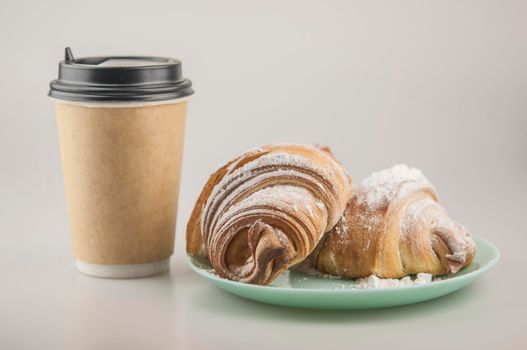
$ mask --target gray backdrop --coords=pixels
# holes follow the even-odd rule
[[[524,331],[526,242],[527,108],[527,2],[523,1],[173,1],[90,1],[3,1],[0,6],[0,348],[6,349],[227,348],[394,348],[519,348],[527,346],[527,337]],[[329,144],[358,182],[371,172],[400,162],[419,167],[438,188],[441,200],[452,216],[476,234],[489,239],[499,246],[503,257],[497,267],[472,286],[436,301],[394,309],[354,312],[324,312],[281,308],[244,301],[216,289],[189,271],[184,258],[184,227],[194,201],[209,173],[232,157],[250,147],[280,141]],[[70,251],[56,127],[51,103],[46,96],[49,81],[57,75],[57,64],[68,44],[77,56],[93,55],[136,54],[173,56],[184,60],[184,74],[193,80],[196,93],[190,104],[175,253],[171,273],[149,279],[126,281],[99,280],[76,273]]]

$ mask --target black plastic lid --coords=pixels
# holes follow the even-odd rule
[[[50,83],[49,96],[58,99],[77,101],[160,101],[185,97],[194,94],[191,81],[182,77],[181,62],[172,58],[131,56],[93,57],[75,59],[69,47],[65,49],[65,60],[59,63],[59,77]]]

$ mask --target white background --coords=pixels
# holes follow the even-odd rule
[[[527,3],[523,1],[164,1],[2,1],[0,10],[0,349],[198,349],[427,348],[517,349],[527,347],[525,290],[527,191]],[[250,147],[280,141],[329,144],[358,182],[373,171],[401,162],[421,168],[438,189],[443,204],[453,217],[477,235],[494,241],[503,255],[497,267],[475,284],[449,296],[422,304],[383,310],[352,312],[326,312],[281,308],[245,301],[218,290],[189,271],[184,258],[184,228],[193,203],[209,174],[227,160]],[[94,279],[77,274],[71,257],[56,127],[52,105],[47,96],[49,81],[55,78],[66,45],[78,56],[133,54],[172,56],[183,60],[184,74],[193,81],[196,92],[189,109],[176,245],[171,273],[149,279],[122,281]]]

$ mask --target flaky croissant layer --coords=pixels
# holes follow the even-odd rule
[[[196,203],[187,227],[187,251],[189,255],[200,254],[206,256],[217,273],[224,278],[254,284],[267,284],[287,268],[301,261],[310,254],[317,245],[325,232],[331,229],[340,219],[350,196],[351,178],[327,148],[314,147],[296,144],[280,144],[266,146],[246,152],[211,175]]]
[[[325,237],[303,266],[310,266],[321,272],[339,276],[355,278],[373,275],[386,278],[398,278],[421,272],[437,275],[454,273],[470,264],[475,254],[475,244],[467,230],[459,224],[451,220],[444,209],[437,201],[437,195],[433,187],[419,170],[401,164],[374,174],[352,189],[352,196],[340,221]]]

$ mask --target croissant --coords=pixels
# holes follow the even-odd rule
[[[315,248],[325,232],[331,229],[340,219],[350,196],[351,177],[327,148],[292,144],[267,145],[248,151],[225,165],[210,176],[195,205],[187,226],[187,254],[192,255],[201,255],[207,258],[218,275],[225,278],[251,284],[268,284],[283,271],[306,258]]]
[[[475,253],[475,245],[468,231],[461,225],[451,220],[442,206],[438,204],[435,189],[418,169],[399,165],[373,174],[359,185],[352,189],[352,196],[339,223],[328,233],[310,257],[301,265],[301,269],[314,268],[320,272],[343,277],[356,278],[374,275],[384,278],[398,278],[422,272],[434,275],[452,274],[471,263]]]

